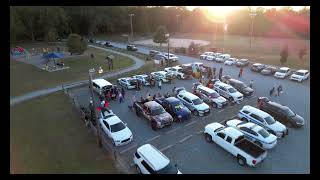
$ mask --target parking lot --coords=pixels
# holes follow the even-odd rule
[[[186,90],[191,91],[192,84],[197,80],[175,80],[175,84],[169,84],[163,83],[161,91],[156,87],[145,87],[141,91],[127,90],[125,103],[113,102],[110,103],[110,108],[122,121],[126,122],[133,134],[133,141],[127,145],[115,148],[119,154],[127,167],[133,169],[133,155],[137,148],[143,144],[150,143],[159,149],[173,161],[177,163],[179,170],[183,173],[270,173],[310,173],[310,93],[309,80],[301,84],[287,80],[279,80],[272,77],[263,76],[246,69],[242,78],[237,78],[238,67],[224,67],[224,73],[247,83],[253,79],[255,92],[252,97],[245,98],[241,104],[229,105],[222,109],[211,109],[210,115],[203,117],[198,117],[194,116],[188,121],[180,123],[175,123],[171,126],[155,131],[152,130],[149,123],[146,119],[137,117],[128,106],[134,93],[138,100],[142,95],[145,98],[148,92],[152,95],[159,93],[163,94],[171,91],[174,86],[179,87],[184,86]],[[305,119],[305,123],[304,127],[297,129],[289,128],[289,135],[283,139],[278,140],[278,143],[275,148],[268,151],[268,155],[264,162],[255,168],[246,167],[242,167],[238,165],[236,158],[215,144],[210,144],[205,141],[202,133],[206,124],[214,122],[218,122],[229,119],[235,116],[244,105],[256,106],[258,96],[269,96],[269,91],[271,87],[281,83],[285,92],[279,97],[271,97],[272,100],[288,106],[294,111]],[[82,106],[87,106],[89,102],[89,91],[87,86],[77,89],[73,89],[72,92]],[[214,65],[210,62],[204,62],[208,65]],[[218,68],[220,64],[214,66]]]

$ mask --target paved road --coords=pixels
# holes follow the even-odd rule
[[[87,80],[83,80],[85,81],[79,81],[50,88],[46,89],[39,90],[27,93],[23,95],[11,98],[10,101],[10,106],[14,105],[15,104],[41,96],[47,95],[58,91],[63,90],[63,88],[70,88],[78,86],[83,84],[87,84],[89,81]],[[135,62],[135,64],[127,68],[122,69],[114,72],[105,74],[99,77],[104,78],[109,78],[127,72],[138,69],[144,65],[144,61],[134,56],[123,53],[116,51],[108,49],[107,49],[93,45],[89,45],[89,47],[91,47],[95,48],[114,53],[133,59]]]

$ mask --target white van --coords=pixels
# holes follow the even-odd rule
[[[93,90],[99,94],[100,95],[101,95],[105,92],[104,91],[111,89],[113,85],[109,82],[104,79],[94,79],[93,81],[92,79],[93,86]]]
[[[152,145],[150,144],[146,144],[141,146],[140,146],[135,153],[133,159],[135,165],[138,172],[144,174],[183,174],[177,169],[177,165],[173,165],[171,161],[161,152]]]

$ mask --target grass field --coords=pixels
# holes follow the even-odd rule
[[[105,154],[102,149],[98,148],[95,137],[91,134],[80,120],[79,114],[74,110],[68,97],[64,93],[59,92],[10,107],[10,173],[78,173],[119,173],[114,166],[112,162],[112,158]]]
[[[19,95],[35,90],[52,87],[58,85],[79,80],[83,80],[88,79],[88,69],[93,68],[98,68],[100,65],[104,70],[104,72],[107,72],[107,65],[105,62],[105,57],[108,55],[114,55],[114,70],[112,71],[130,66],[135,62],[132,59],[112,53],[107,52],[99,50],[90,47],[87,51],[85,56],[77,57],[70,58],[66,60],[61,59],[65,64],[65,66],[69,66],[70,68],[65,70],[53,72],[48,72],[35,67],[31,65],[11,60],[10,61],[10,97]],[[94,59],[89,58],[89,53],[94,53],[95,57]]]

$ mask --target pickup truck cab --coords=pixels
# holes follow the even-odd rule
[[[238,103],[239,105],[243,100],[243,94],[242,94],[236,90],[236,89],[231,86],[220,81],[216,81],[213,86],[213,89],[217,92],[222,96],[229,100],[229,101]]]
[[[237,129],[243,133],[247,139],[255,143],[259,146],[265,149],[270,149],[274,147],[277,143],[277,137],[274,135],[270,133],[260,126],[256,124],[250,122],[246,122],[236,119],[232,119],[234,120],[228,120],[226,123],[227,126],[232,127]]]
[[[286,67],[281,67],[274,75],[274,77],[283,79],[290,75],[290,68]]]
[[[136,101],[135,103],[134,101],[133,108],[135,109],[136,115],[140,117],[141,116],[151,122],[151,126],[153,130],[155,130],[168,126],[172,125],[173,121],[173,119],[171,115],[167,112],[165,110],[160,104],[154,101],[144,102],[140,102]]]
[[[179,79],[184,79],[186,78],[184,72],[183,74],[182,68],[178,66],[173,66],[175,67],[170,67],[164,68],[164,71],[170,73],[171,73],[176,77]]]
[[[294,80],[299,82],[303,82],[301,81],[308,79],[309,75],[310,74],[308,70],[299,70],[295,72],[290,76],[290,80]]]
[[[193,94],[189,92],[185,91],[180,91],[177,97],[194,115],[202,116],[210,114],[210,107],[200,99],[200,98]]]
[[[195,87],[195,95],[196,95],[201,98],[204,102],[213,106],[214,107],[218,108],[222,108],[227,105],[227,101],[224,97],[220,96],[217,92],[212,89],[209,88],[202,85],[199,85]]]
[[[264,128],[269,132],[275,135],[279,138],[288,135],[288,129],[281,123],[275,120],[272,116],[265,112],[254,107],[247,105],[246,105],[239,111],[238,116],[241,120],[249,122],[252,122]]]
[[[250,141],[245,138],[243,133],[236,129],[232,127],[226,127],[219,123],[212,123],[205,126],[204,134],[207,142],[214,142],[230,153],[237,158],[238,162],[242,167],[246,164],[250,166],[254,167],[261,162],[267,157],[267,151],[263,149],[254,143]]]
[[[180,122],[188,120],[191,118],[191,111],[181,103],[181,101],[175,97],[169,97],[167,98],[157,98],[155,101],[159,103],[173,118],[176,122]]]
[[[151,84],[149,83],[150,77],[148,75],[144,74],[140,75],[136,75],[132,76],[133,78],[137,80],[145,86],[149,86]]]

